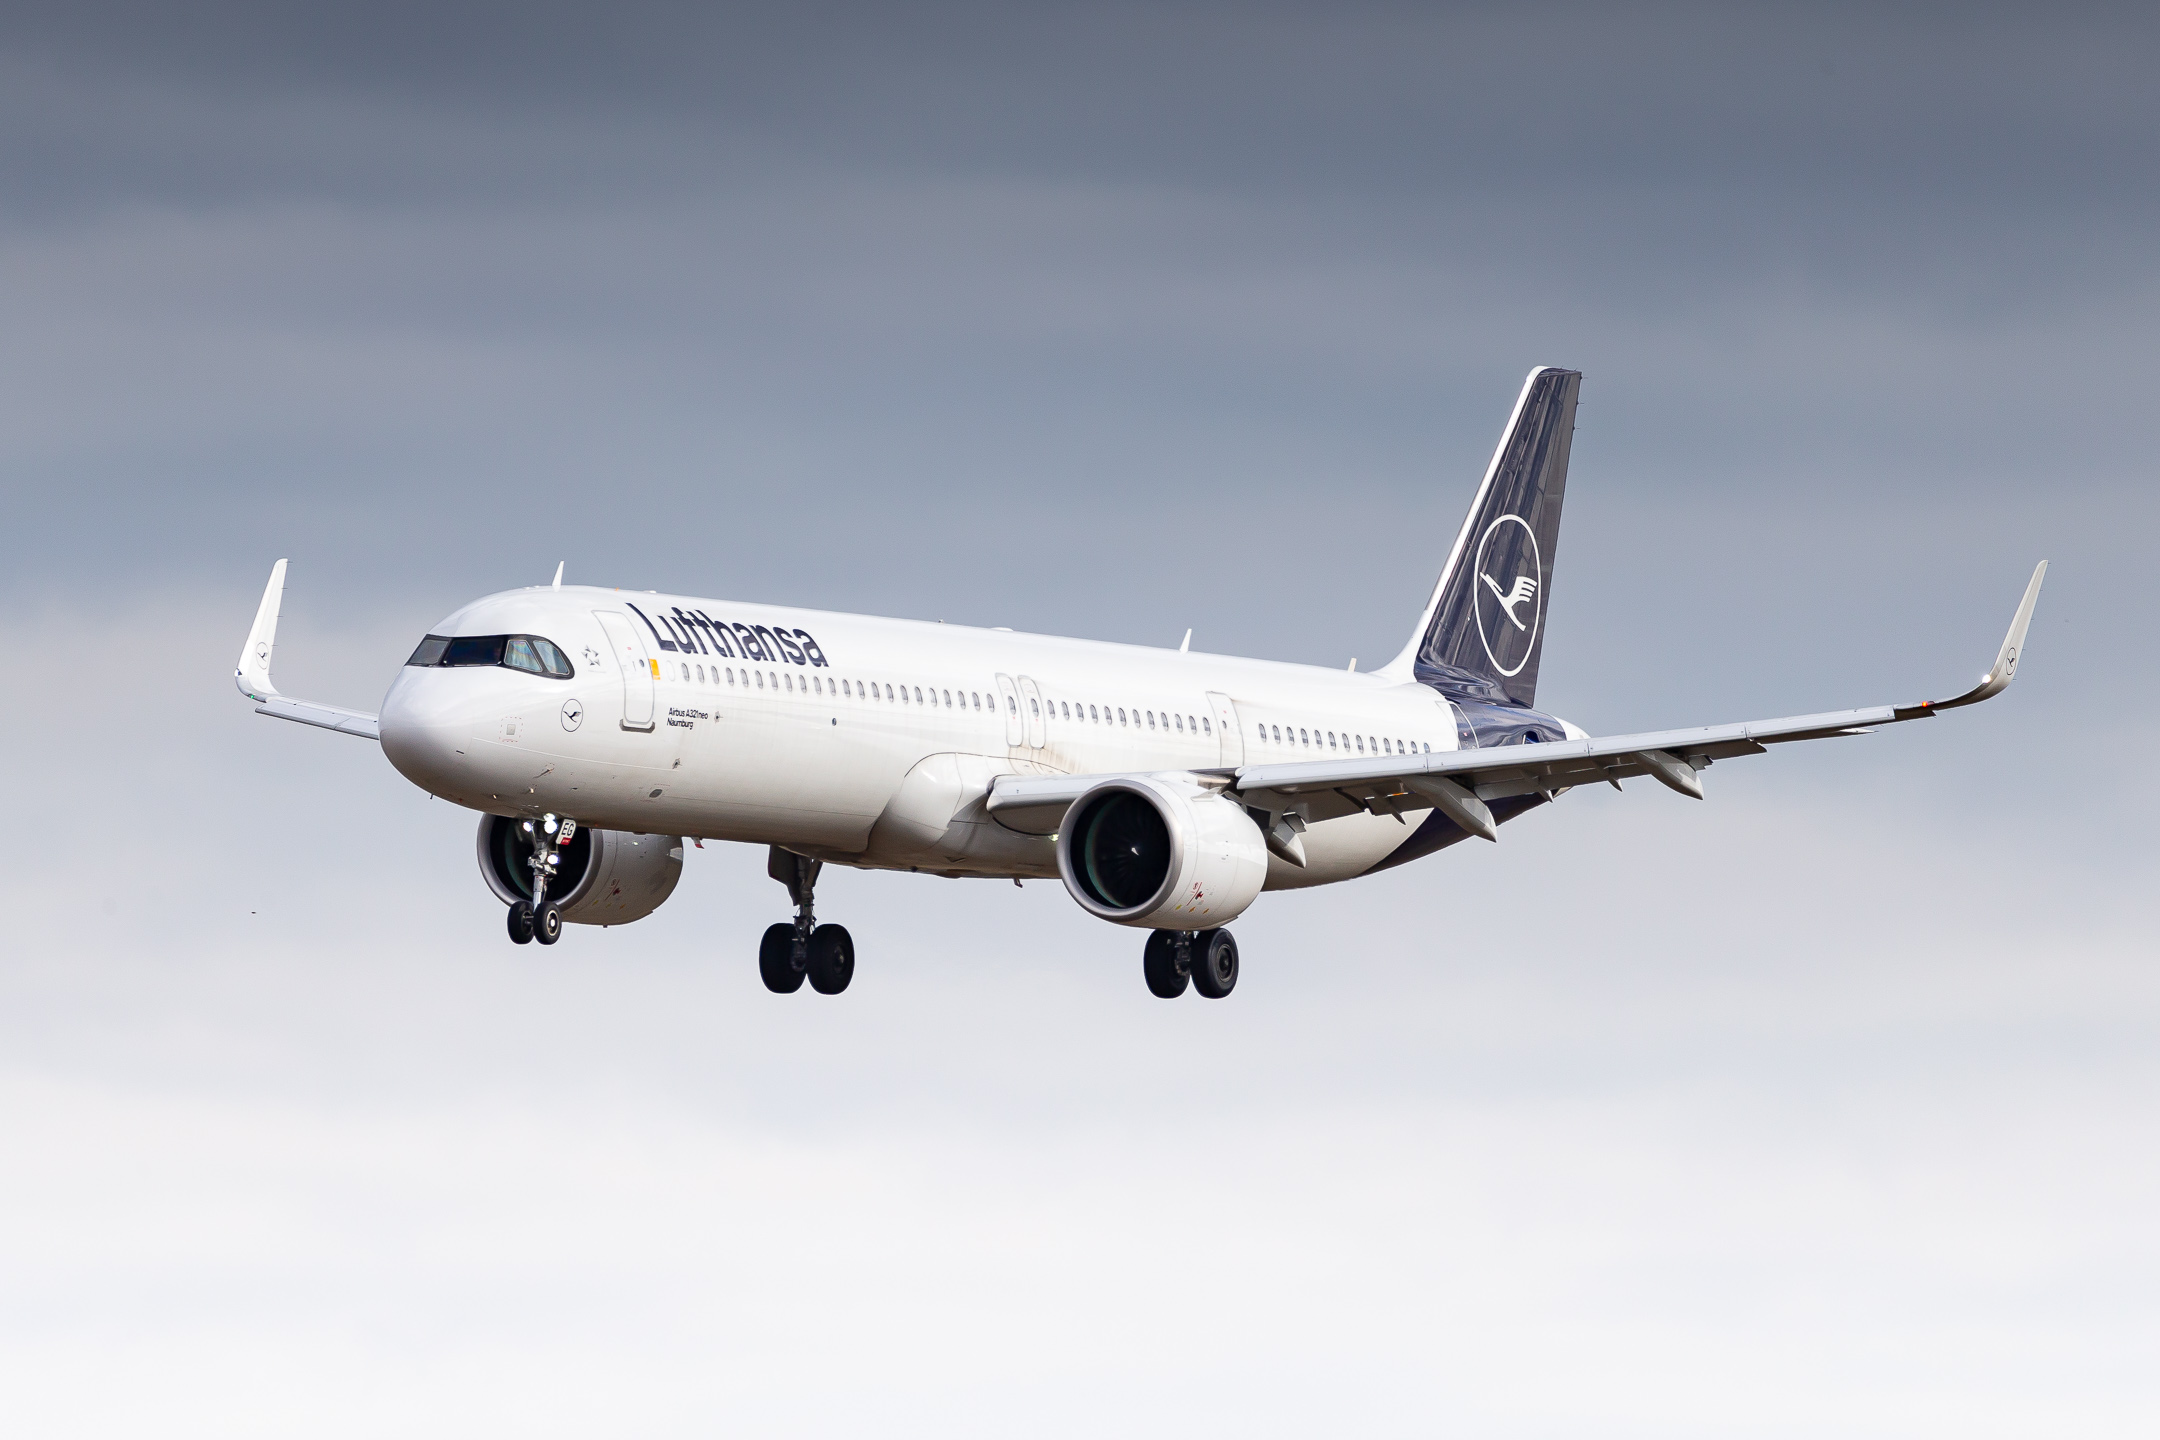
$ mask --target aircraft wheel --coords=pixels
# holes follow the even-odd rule
[[[855,960],[851,936],[844,927],[837,925],[820,925],[812,933],[809,943],[808,978],[813,989],[822,994],[833,995],[843,992],[851,981]]]
[[[1230,994],[1237,982],[1239,970],[1238,948],[1228,929],[1199,932],[1192,940],[1192,966],[1194,987],[1203,996],[1213,999],[1223,998]]]
[[[563,922],[559,907],[553,901],[544,903],[535,914],[532,921],[533,938],[543,945],[552,945],[561,937]]]
[[[533,908],[529,902],[519,900],[508,907],[507,924],[509,937],[514,943],[522,945],[531,942],[534,937],[535,918]]]
[[[1148,988],[1153,995],[1167,999],[1180,997],[1188,987],[1190,975],[1179,971],[1175,949],[1176,931],[1151,931],[1144,950],[1144,974]]]
[[[794,925],[777,922],[765,931],[760,944],[759,957],[760,973],[767,988],[776,993],[791,993],[801,988],[805,973],[795,967],[793,955]]]

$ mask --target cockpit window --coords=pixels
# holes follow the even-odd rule
[[[460,637],[451,639],[440,663],[447,667],[473,667],[498,665],[503,663],[505,646],[509,636]]]
[[[503,663],[510,668],[558,678],[571,678],[573,671],[567,659],[552,642],[537,636],[507,636]]]
[[[483,667],[502,666],[538,675],[566,679],[574,677],[574,668],[556,645],[540,636],[506,635],[449,638],[431,635],[424,638],[407,664],[426,667]]]

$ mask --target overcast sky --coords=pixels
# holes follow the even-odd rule
[[[0,1395],[40,1435],[1146,1434],[1599,1436],[2141,1435],[2160,1425],[2160,1069],[2151,739],[2160,515],[2152,483],[2160,26],[2138,7],[1397,7],[1054,7],[51,6],[0,18],[0,589],[18,680],[0,714],[17,796],[0,963]],[[827,872],[819,910],[853,929],[862,960],[845,998],[765,994],[752,952],[786,902],[750,848],[693,848],[677,897],[638,925],[515,950],[472,861],[472,817],[413,792],[369,745],[252,716],[229,674],[271,562],[290,556],[280,688],[371,710],[418,634],[470,597],[549,577],[1080,634],[1328,664],[1379,664],[1401,647],[1527,369],[1585,372],[1540,703],[1600,732],[1949,695],[1985,669],[2033,563],[2054,562],[2019,684],[1979,711],[1716,767],[1700,806],[1652,786],[1574,793],[1503,833],[1355,885],[1262,900],[1238,925],[1246,974],[1224,1004],[1149,998],[1135,935],[1091,921],[1057,888]]]

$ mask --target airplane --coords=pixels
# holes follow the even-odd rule
[[[1144,932],[1142,976],[1153,995],[1226,997],[1238,982],[1240,953],[1229,927],[1265,892],[1339,883],[1405,864],[1498,828],[1584,784],[1642,776],[1698,800],[1708,766],[1787,742],[1863,734],[1992,698],[2013,680],[2048,563],[2035,568],[1994,664],[1978,685],[1950,699],[1602,738],[1535,707],[1541,653],[1581,372],[1542,366],[1529,373],[1428,601],[1400,655],[1370,673],[1224,656],[1175,650],[561,582],[486,595],[426,633],[373,715],[283,696],[270,681],[287,561],[277,560],[235,673],[260,713],[373,740],[407,781],[478,814],[477,861],[517,943],[555,944],[566,924],[618,925],[650,915],[677,887],[686,837],[762,846],[795,911],[762,935],[759,974],[774,993],[846,991],[856,962],[848,930],[816,920],[815,887],[826,864],[961,878],[1058,879],[1087,915]]]

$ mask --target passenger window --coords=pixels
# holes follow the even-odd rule
[[[944,708],[952,708],[952,699],[951,692],[947,691],[942,693]]]
[[[1127,724],[1126,713],[1121,706],[1117,710],[1118,723],[1122,726]]]
[[[1211,723],[1207,717],[1202,717],[1203,734],[1211,736],[1212,732],[1211,727]]]
[[[1178,716],[1172,716],[1175,723],[1175,727],[1178,731],[1182,732],[1184,728],[1183,718]]]
[[[764,688],[764,677],[761,673],[756,676],[756,683],[758,688]]]
[[[883,685],[884,697],[888,702],[894,698],[893,693],[893,687],[889,684]]]
[[[1030,709],[1031,713],[1039,717],[1041,713],[1039,703],[1035,700],[1031,698],[1030,703]]]
[[[969,692],[973,710],[981,711],[982,706],[979,692]]]
[[[1356,741],[1355,748],[1357,752],[1362,754],[1364,751],[1364,744],[1363,737],[1355,737]]]
[[[1008,694],[1007,698],[1009,715],[1017,716],[1018,712],[1016,698]]]
[[[922,703],[922,692],[918,686],[913,693],[914,703],[918,704]]]

